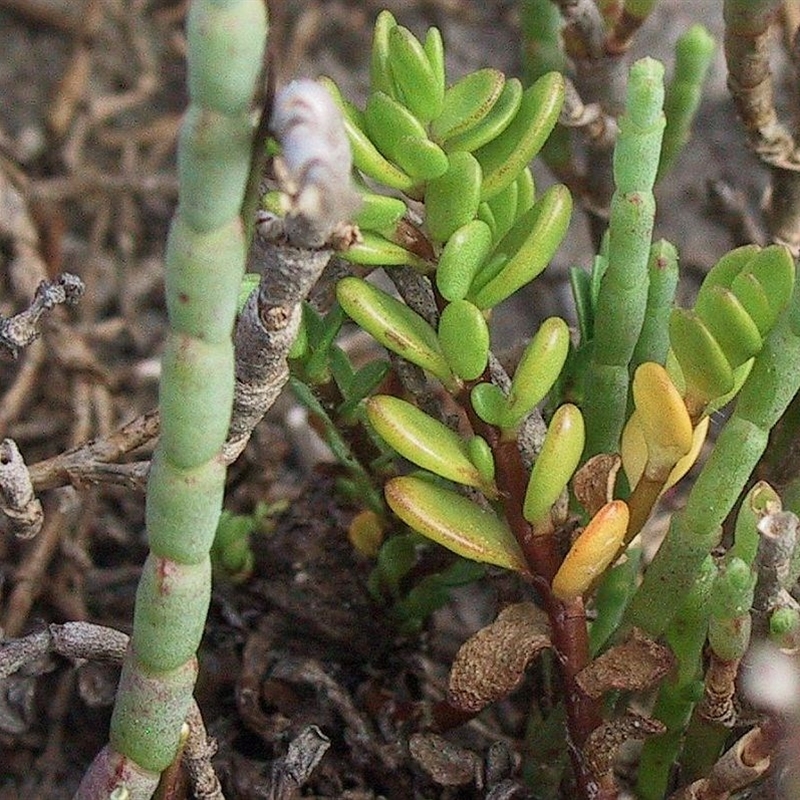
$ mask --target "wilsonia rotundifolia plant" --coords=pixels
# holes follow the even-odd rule
[[[546,319],[525,348],[510,376],[492,354],[487,319],[493,309],[543,271],[566,231],[572,202],[560,184],[537,196],[528,166],[555,126],[566,93],[562,75],[549,71],[528,88],[489,68],[446,86],[442,37],[432,28],[422,43],[384,11],[377,20],[372,55],[370,96],[363,111],[345,101],[331,83],[299,82],[278,95],[270,127],[279,147],[277,195],[267,196],[254,252],[264,274],[241,285],[247,239],[240,214],[248,178],[253,131],[249,111],[265,44],[266,18],[262,0],[194,0],[189,11],[189,106],[178,152],[182,191],[168,242],[166,286],[170,321],[160,394],[161,435],[148,482],[147,525],[151,551],[143,572],[108,744],[89,769],[77,797],[147,798],[178,751],[191,697],[210,588],[210,552],[222,500],[225,470],[288,377],[287,356],[292,356],[299,396],[325,421],[330,442],[348,470],[350,484],[370,510],[351,530],[358,544],[401,522],[466,559],[511,570],[536,589],[543,613],[525,602],[505,610],[494,624],[465,645],[453,665],[448,699],[431,710],[432,724],[446,728],[513,690],[528,662],[547,647],[556,651],[574,792],[580,798],[617,796],[612,764],[620,741],[660,733],[642,751],[638,789],[642,797],[664,797],[675,760],[683,766],[684,797],[721,797],[763,774],[775,745],[775,726],[757,724],[719,761],[735,713],[734,682],[752,633],[784,643],[797,635],[799,610],[787,591],[798,575],[797,521],[763,483],[751,489],[739,513],[732,545],[722,558],[712,558],[722,526],[766,445],[767,435],[800,383],[800,317],[793,262],[782,247],[743,247],[722,258],[705,280],[693,309],[671,308],[678,265],[674,247],[651,242],[656,178],[664,126],[662,68],[649,58],[633,65],[615,149],[608,233],[590,275],[572,277],[581,337],[574,342],[563,319]],[[738,395],[737,404],[639,588],[634,540],[662,491],[685,473],[699,453],[711,413]],[[400,533],[380,547],[376,592],[388,585],[409,617],[423,617],[447,588],[476,574],[456,563],[404,598],[398,589],[414,555],[413,539]],[[352,274],[336,283],[337,304],[323,316],[309,310],[300,326],[300,302],[317,280],[336,246],[360,273],[385,266],[401,299]],[[334,341],[347,314],[391,352],[391,361],[355,369]],[[661,682],[652,718],[612,712],[611,693],[645,689]],[[341,109],[356,169],[360,234],[343,224],[356,206],[344,133],[330,96]],[[499,642],[526,647],[511,669]],[[564,540],[574,517],[585,523],[571,544]],[[615,485],[615,454],[621,452],[626,477]],[[545,731],[559,729],[558,711],[543,721]],[[235,349],[230,337],[241,293]],[[374,393],[388,377],[396,393]],[[405,475],[398,454],[419,468]],[[707,641],[710,655],[704,675],[700,656]],[[544,794],[557,792],[543,780],[534,787]],[[537,407],[547,397],[547,423]],[[664,586],[679,602],[664,602]],[[670,651],[650,638],[663,635]]]
[[[510,376],[492,355],[487,319],[491,310],[543,271],[567,229],[570,193],[558,184],[537,197],[527,164],[545,142],[563,107],[564,83],[559,73],[544,73],[529,89],[489,68],[446,86],[441,37],[431,28],[422,43],[384,11],[376,22],[371,63],[371,90],[363,111],[344,99],[325,81],[343,111],[361,195],[361,240],[342,255],[360,269],[383,266],[401,298],[357,276],[344,277],[335,285],[338,304],[324,318],[311,311],[293,353],[298,394],[323,420],[354,487],[370,508],[350,532],[360,543],[394,524],[369,480],[382,480],[387,507],[413,530],[468,559],[513,570],[536,588],[549,620],[548,645],[557,651],[573,778],[579,797],[617,796],[612,764],[620,741],[660,734],[644,748],[639,786],[642,797],[664,797],[686,727],[690,741],[712,742],[683,756],[686,796],[722,796],[761,775],[769,759],[733,776],[726,765],[747,750],[775,746],[769,726],[757,727],[717,766],[731,723],[709,711],[723,684],[730,700],[737,667],[748,645],[751,609],[770,620],[774,637],[798,628],[797,606],[784,590],[796,579],[797,564],[757,603],[753,593],[761,571],[755,528],[775,526],[776,497],[741,515],[733,547],[722,561],[712,559],[722,526],[765,448],[769,431],[799,386],[800,334],[794,264],[784,247],[743,247],[728,254],[710,271],[692,309],[673,308],[678,256],[671,244],[651,241],[665,120],[662,65],[647,58],[633,65],[615,147],[608,231],[591,273],[573,275],[581,338],[574,343],[563,319],[546,319],[525,348]],[[684,475],[700,454],[712,412],[739,398],[668,537],[636,589],[638,549],[611,570],[638,534],[662,492]],[[509,692],[520,679],[524,663],[510,675],[496,651],[474,644],[454,664],[448,700],[433,710],[434,723],[444,728]],[[390,366],[379,363],[355,371],[334,340],[343,322],[342,310],[388,350],[399,385],[394,394],[374,393]],[[654,718],[607,714],[603,699],[611,690],[648,689],[675,665],[679,678],[663,682]],[[649,652],[649,672],[611,680],[601,665],[640,660]],[[686,699],[702,675],[701,652],[707,637],[712,654],[703,702]],[[573,477],[573,512],[586,523],[565,553],[562,546],[571,519],[566,492]],[[696,90],[671,98],[683,139]],[[404,568],[382,564],[394,594],[411,557],[403,545]],[[386,458],[386,446],[419,469],[403,475]],[[621,453],[626,478],[616,481],[615,453]],[[673,653],[649,639],[665,634]],[[548,397],[548,425],[536,408]],[[374,192],[376,183],[395,191],[389,196]],[[664,591],[686,603],[665,602]],[[543,648],[539,637],[530,659]]]

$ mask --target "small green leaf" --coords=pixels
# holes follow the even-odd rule
[[[363,280],[355,277],[346,277],[338,282],[336,291],[338,301],[349,316],[388,349],[436,376],[447,387],[453,389],[458,386],[458,381],[452,373],[442,352],[436,332],[424,319],[403,303]]]
[[[486,266],[478,273],[468,296],[480,308],[484,309],[493,307],[535,278],[546,267],[559,245],[568,227],[572,206],[571,195],[565,186],[558,184],[549,188],[527,213],[523,215],[497,245],[489,262],[496,265],[491,270]],[[507,260],[494,260],[499,256],[504,256]]]
[[[481,267],[492,249],[492,231],[483,220],[472,220],[455,231],[448,239],[441,253],[435,276],[438,290],[447,301],[461,300],[466,296],[474,277]]]
[[[729,362],[720,346],[694,311],[677,308],[671,312],[669,327],[670,343],[685,380],[687,397],[691,396],[697,402],[704,404],[728,392],[734,385],[734,376]]]
[[[471,129],[485,118],[499,98],[505,84],[505,78],[502,72],[495,69],[486,68],[470,73],[449,88],[445,93],[441,114],[432,121],[430,130],[433,138],[440,143],[455,136],[462,134]]]
[[[385,585],[394,597],[398,596],[401,582],[414,566],[417,560],[415,536],[411,534],[398,534],[385,539],[378,552],[376,570],[379,584]]]
[[[350,143],[352,156],[354,165],[363,173],[383,185],[405,192],[410,192],[416,186],[416,181],[387,159],[374,145],[367,134],[359,125],[353,115],[345,112],[343,122]]]
[[[538,79],[523,95],[519,110],[509,125],[494,139],[474,152],[483,170],[482,199],[486,200],[503,190],[509,183],[513,182],[539,151],[555,125],[563,104],[564,92],[564,81],[561,73],[551,72]]]
[[[382,10],[376,18],[373,34],[370,68],[370,86],[372,92],[381,91],[392,96],[394,92],[394,85],[391,70],[389,64],[389,35],[391,30],[397,27],[396,18],[387,10]]]
[[[400,199],[365,191],[361,195],[361,205],[354,219],[356,223],[362,231],[374,231],[388,238],[392,236],[398,224],[405,214],[407,210],[406,204]]]
[[[516,218],[517,220],[526,213],[533,205],[535,201],[535,184],[533,175],[530,167],[525,167],[514,182],[518,187]]]
[[[426,226],[431,236],[435,241],[444,242],[458,229],[470,222],[474,217],[478,208],[482,175],[480,166],[472,154],[465,152],[450,154],[448,168],[443,174],[429,181],[425,190],[425,216]]]
[[[524,501],[523,513],[526,520],[535,525],[544,523],[549,516],[550,510],[559,498],[573,475],[579,463],[585,442],[585,432],[583,418],[579,409],[571,404],[565,404],[558,408],[550,422],[541,450],[534,463]]]
[[[490,228],[492,235],[492,242],[498,242],[497,231],[497,224],[492,210],[488,203],[484,201],[479,203],[477,214],[477,218],[485,223]]]
[[[368,99],[364,115],[366,129],[370,139],[378,148],[382,154],[393,161],[397,161],[397,154],[401,147],[401,141],[405,138],[426,138],[426,132],[421,122],[402,104],[384,92],[374,92]]]
[[[730,251],[723,256],[707,274],[698,293],[698,300],[703,293],[716,286],[720,286],[730,289],[734,280],[758,254],[760,249],[757,245],[746,245]]]
[[[408,192],[414,188],[415,181],[383,156],[371,141],[366,131],[364,114],[351,103],[344,99],[335,83],[327,77],[321,77],[318,82],[325,87],[342,112],[342,119],[350,144],[354,165],[365,174],[388,187]]]
[[[353,263],[371,266],[397,266],[406,265],[411,266],[420,272],[425,273],[432,271],[432,265],[412,252],[376,233],[363,231],[361,241],[352,245],[346,250],[340,253],[341,257]]]
[[[508,401],[500,388],[490,383],[478,383],[471,391],[470,400],[475,413],[485,422],[491,425],[500,426],[506,415],[508,407]]]
[[[479,562],[492,564],[525,574],[529,572],[523,555],[508,526],[489,510],[485,510],[461,495],[419,478],[410,476],[391,479],[385,486],[385,494],[387,502],[394,513],[414,530],[461,556]]]
[[[383,382],[392,367],[388,361],[377,359],[368,362],[354,373],[352,379],[344,390],[347,400],[361,401],[374,391]]]
[[[516,180],[488,201],[488,205],[492,212],[496,224],[495,238],[499,240],[507,234],[518,217],[517,211],[518,185]]]
[[[459,151],[475,151],[498,137],[511,123],[514,119],[522,103],[523,89],[521,82],[515,78],[506,80],[500,95],[489,111],[484,117],[462,133],[453,135],[444,141],[443,146],[447,153]]]
[[[431,27],[427,31],[423,47],[438,86],[437,92],[444,98],[446,83],[446,69],[443,36],[437,27]]]
[[[339,345],[334,345],[327,350],[327,365],[337,385],[344,394],[344,390],[352,380],[354,375],[354,371],[347,354]]]
[[[786,247],[779,245],[773,245],[765,248],[745,267],[745,271],[751,273],[758,281],[764,289],[770,302],[771,307],[780,313],[790,300],[795,280],[795,263]]]
[[[467,443],[467,449],[469,457],[472,462],[476,467],[483,478],[488,483],[493,483],[495,475],[495,463],[492,449],[485,439],[480,436],[473,436]]]
[[[503,420],[503,427],[511,428],[519,424],[548,393],[557,379],[566,360],[569,349],[569,329],[563,318],[551,317],[544,321],[525,349],[514,374],[508,400],[508,407]]]
[[[399,141],[395,159],[402,169],[414,178],[423,182],[435,179],[443,175],[448,167],[448,158],[446,153],[436,144],[426,137],[410,136],[403,136]]]
[[[489,329],[485,318],[480,310],[467,300],[458,300],[447,305],[441,314],[438,331],[438,335],[442,350],[453,372],[465,380],[474,380],[482,374],[487,365],[490,340]]]
[[[758,328],[762,335],[766,335],[777,319],[778,314],[771,308],[770,299],[762,285],[754,275],[745,270],[733,280],[731,289]]]
[[[752,318],[732,290],[717,285],[698,295],[695,311],[723,350],[732,367],[738,366],[759,352],[763,343],[761,333]]]
[[[591,295],[591,276],[581,267],[571,267],[569,273],[569,278],[571,290],[575,307],[581,344],[585,344],[593,338],[594,318],[594,308]]]
[[[497,493],[492,485],[487,486],[480,473],[470,459],[465,441],[454,431],[404,400],[387,395],[377,395],[368,399],[365,405],[368,419],[377,433],[399,454],[416,465],[447,479],[461,484],[488,489],[491,495]]]
[[[388,35],[389,65],[394,83],[405,104],[414,115],[423,122],[427,122],[441,113],[445,88],[440,75],[435,73],[424,47],[410,31],[404,27],[397,25],[390,30]]]

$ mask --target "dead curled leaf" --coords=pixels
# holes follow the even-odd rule
[[[666,732],[666,727],[661,721],[629,712],[618,718],[603,723],[590,734],[583,749],[584,758],[593,775],[599,780],[611,772],[620,747],[629,740],[640,740]]]
[[[458,651],[451,669],[449,683],[449,701],[458,708],[469,713],[476,713],[489,704],[506,696],[517,687],[522,680],[527,666],[542,650],[551,647],[549,626],[546,613],[532,603],[526,602],[505,607],[492,624],[480,630],[464,643]]]
[[[583,692],[591,698],[600,698],[610,690],[639,691],[650,688],[674,666],[674,656],[669,648],[650,639],[639,630],[634,628],[629,638],[624,642],[611,648],[593,661],[576,676],[576,681]]]

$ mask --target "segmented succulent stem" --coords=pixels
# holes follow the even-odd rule
[[[593,351],[588,373],[584,411],[587,425],[587,455],[617,451],[628,404],[629,365],[643,326],[648,294],[648,263],[655,207],[652,189],[658,162],[664,122],[663,110],[663,66],[652,59],[642,59],[631,68],[626,112],[620,121],[620,133],[614,153],[615,194],[612,199],[608,238],[608,266],[602,279],[596,308]]]
[[[666,630],[665,637],[677,660],[677,667],[660,689],[652,715],[667,726],[667,733],[648,740],[643,747],[638,774],[637,795],[644,800],[663,800],[676,757],[680,753],[684,731],[690,719],[693,707],[700,698],[701,655],[706,642],[711,595],[718,569],[709,555],[703,562],[694,582],[674,618]]]
[[[676,59],[673,76],[666,93],[665,104],[666,125],[657,177],[657,181],[667,172],[688,140],[692,123],[700,103],[704,81],[714,53],[714,40],[702,25],[694,25],[680,37],[676,45]]]
[[[177,756],[181,728],[190,707],[196,672],[196,652],[203,630],[211,588],[210,550],[221,509],[225,475],[221,449],[228,432],[234,388],[234,357],[232,333],[247,246],[239,213],[249,169],[252,137],[250,106],[261,67],[267,29],[266,10],[262,0],[194,0],[188,14],[188,76],[190,103],[182,125],[179,148],[180,197],[169,235],[166,260],[166,291],[170,325],[163,358],[160,391],[161,437],[153,460],[147,491],[146,521],[150,550],[138,588],[133,633],[125,660],[112,719],[109,748],[99,756],[77,795],[82,798],[106,797],[125,786],[131,800],[150,797],[160,774]]]

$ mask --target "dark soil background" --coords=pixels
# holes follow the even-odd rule
[[[18,358],[0,362],[0,436],[14,438],[30,466],[109,433],[155,406],[164,316],[161,264],[165,234],[176,196],[175,138],[184,101],[182,24],[186,3],[137,0],[0,0],[0,312],[5,317],[26,307],[39,280],[65,270],[81,275],[88,288],[80,306],[49,317],[41,338]],[[219,585],[212,601],[197,698],[219,747],[216,763],[229,798],[271,798],[270,764],[306,724],[317,724],[332,743],[303,796],[346,798],[526,797],[513,768],[490,768],[504,752],[513,764],[519,749],[530,685],[455,735],[441,771],[421,750],[409,752],[397,711],[405,703],[441,697],[450,659],[461,641],[491,619],[506,588],[501,580],[481,582],[463,591],[420,637],[400,637],[364,589],[371,564],[350,548],[344,533],[354,511],[334,504],[331,467],[309,469],[316,457],[307,426],[287,421],[288,397],[260,427],[231,476],[227,507],[249,513],[259,502],[284,506],[254,538],[258,564],[253,579],[243,586]],[[0,637],[17,637],[52,621],[87,620],[129,631],[138,569],[145,555],[142,485],[131,471],[55,478],[41,494],[47,519],[40,537],[24,542],[0,535]],[[0,686],[0,800],[69,798],[89,760],[105,741],[116,676],[112,668],[55,659]],[[718,51],[692,141],[659,191],[658,234],[677,244],[690,282],[736,242],[730,222],[709,204],[708,182],[724,180],[739,192],[755,220],[766,176],[747,152],[725,90],[724,65]],[[354,98],[364,97],[372,22],[382,2],[271,2],[278,81],[329,73]],[[445,34],[450,81],[473,69],[489,65],[520,74],[516,4],[505,0],[391,0],[385,4],[416,33],[435,23]],[[504,341],[530,334],[538,317],[568,312],[565,267],[591,263],[586,221],[579,211],[549,277],[513,303],[498,325]],[[670,63],[673,43],[690,22],[701,21],[719,38],[722,3],[710,0],[663,0],[637,40],[632,56],[652,54]],[[147,446],[127,457],[130,463],[148,458]]]

